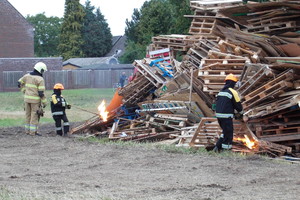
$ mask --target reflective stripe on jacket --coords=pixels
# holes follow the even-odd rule
[[[227,89],[223,89],[218,93],[217,97],[216,106],[216,117],[219,118],[233,118],[234,110],[236,110],[240,113],[243,109],[238,94],[234,89],[230,88],[225,88]]]
[[[20,83],[21,91],[25,92],[24,93],[24,101],[28,103],[35,103],[46,102],[46,98],[45,96],[41,98],[39,95],[39,91],[44,92],[45,90],[45,83],[43,77],[35,75],[27,74],[20,78],[18,82]]]
[[[67,105],[66,101],[62,95],[58,95],[54,93],[53,95],[52,93],[51,100],[51,111],[53,116],[58,115],[63,115],[65,113],[66,105]]]

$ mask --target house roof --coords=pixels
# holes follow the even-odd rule
[[[106,56],[112,56],[116,54],[117,51],[119,51],[118,55],[116,55],[118,57],[122,55],[124,53],[125,49],[125,45],[127,38],[126,36],[113,36],[112,41],[112,46],[113,44],[112,48],[109,53],[106,54]]]
[[[116,58],[112,57],[97,57],[93,58],[72,58],[67,60],[63,62],[63,66],[70,64],[76,66],[80,68],[84,68],[86,66],[96,65],[105,64],[118,64],[118,60]]]
[[[34,28],[32,24],[28,22],[24,16],[8,1],[6,0],[0,0],[0,4],[1,10],[0,14],[5,15],[3,16],[7,16],[7,12],[13,12],[11,11],[15,12],[10,14],[12,14],[11,17],[12,15],[15,23],[16,19],[17,18],[18,18],[22,20],[22,24],[25,24],[29,26],[33,29]],[[13,15],[14,14],[16,15]]]
[[[134,66],[130,64],[94,64],[96,65],[91,65],[82,67],[77,69],[78,70],[101,70],[118,69],[134,69]]]

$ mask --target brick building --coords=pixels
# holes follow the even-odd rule
[[[0,58],[26,57],[34,57],[34,29],[32,25],[6,0],[0,0]]]

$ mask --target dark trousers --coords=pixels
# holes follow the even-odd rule
[[[120,81],[120,87],[123,88],[124,86],[125,81]]]
[[[55,119],[56,132],[57,134],[62,136],[64,132],[64,135],[67,135],[69,131],[69,122],[67,117],[65,113],[64,115],[57,115],[53,116],[54,121]],[[63,122],[63,130],[62,127],[62,120]]]
[[[218,118],[218,122],[219,124],[222,129],[222,134],[218,141],[217,140],[216,146],[219,149],[230,149],[232,148],[233,134],[233,119],[231,118]]]

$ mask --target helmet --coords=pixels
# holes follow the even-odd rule
[[[236,76],[231,73],[230,74],[226,76],[225,81],[227,80],[231,80],[235,82],[239,81],[238,80]]]
[[[53,89],[57,89],[64,90],[64,86],[60,83],[57,83],[55,84]]]
[[[47,71],[47,67],[45,63],[41,62],[39,62],[35,64],[34,69],[40,73],[42,74]]]

